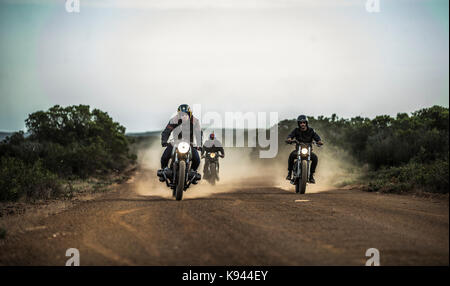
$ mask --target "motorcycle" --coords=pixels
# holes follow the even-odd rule
[[[172,189],[172,193],[173,197],[177,200],[182,200],[183,194],[189,187],[191,184],[195,184],[201,179],[201,175],[195,172],[191,172],[192,154],[191,145],[186,142],[182,141],[177,144],[173,147],[170,168],[166,168],[161,170],[158,170],[157,175],[163,179],[167,186]]]
[[[312,145],[315,144],[314,142],[310,143],[306,143],[300,142],[295,139],[290,141],[286,141],[287,144],[296,144],[297,150],[297,157],[294,162],[293,171],[293,175],[291,179],[291,184],[295,185],[295,193],[305,194],[306,190],[306,186],[310,175],[310,165],[311,159]]]
[[[219,166],[219,162],[218,157],[224,157],[216,152],[207,152],[206,154],[201,157],[205,158],[204,179],[208,181],[211,185],[215,185],[216,181],[218,181]]]

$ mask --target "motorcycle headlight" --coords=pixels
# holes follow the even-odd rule
[[[210,153],[210,156],[211,158],[215,158],[216,154],[214,153]]]
[[[189,144],[185,142],[182,142],[178,144],[178,152],[182,154],[184,154],[188,152],[190,147],[190,145]]]
[[[302,148],[301,151],[302,156],[303,155],[307,155],[308,153],[308,149],[306,148]]]

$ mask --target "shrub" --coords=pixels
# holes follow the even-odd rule
[[[30,114],[26,121],[28,132],[27,137],[22,131],[14,133],[0,143],[0,200],[16,200],[22,197],[33,198],[47,198],[61,194],[61,180],[102,176],[122,171],[129,165],[136,162],[136,155],[129,153],[129,142],[125,134],[125,128],[113,120],[107,113],[97,109],[91,111],[88,105],[83,105],[63,107],[56,105],[46,111],[40,111]]]
[[[30,165],[26,164],[20,159],[9,157],[2,157],[0,163],[0,200],[14,201],[24,197],[32,199],[53,197],[61,194],[62,190],[60,181],[56,175],[44,168],[41,159]]]
[[[441,193],[449,193],[449,163],[448,158],[436,160],[430,163],[425,164],[412,161],[410,163],[397,167],[392,167],[371,172],[366,178],[368,185],[368,190],[371,191],[398,192],[409,191],[413,189],[419,189],[430,192]]]
[[[12,157],[17,158],[30,165],[41,160],[45,168],[58,175],[66,178],[96,176],[124,170],[130,164],[136,162],[136,156],[129,153],[129,142],[125,134],[125,128],[116,122],[105,112],[95,109],[91,111],[87,105],[70,106],[65,108],[55,105],[47,111],[39,111],[29,115],[25,122],[30,135],[26,139],[23,132],[16,132],[0,144],[0,157]]]

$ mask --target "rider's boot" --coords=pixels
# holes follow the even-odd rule
[[[286,178],[286,180],[291,180],[292,172],[292,170],[288,170],[288,174]]]
[[[315,184],[315,180],[313,175],[315,174],[313,173],[310,174],[309,183],[314,184]]]
[[[162,182],[164,182],[165,181],[163,173],[164,171],[163,169],[159,169],[157,172],[157,176],[159,177],[159,181]]]

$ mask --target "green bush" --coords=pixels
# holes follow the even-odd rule
[[[12,157],[17,158],[30,165],[41,160],[45,168],[61,177],[68,178],[85,178],[91,176],[102,176],[110,173],[123,171],[129,165],[136,161],[136,155],[129,153],[129,142],[125,134],[125,128],[116,122],[105,112],[96,109],[90,111],[89,106],[83,105],[63,107],[57,105],[46,111],[39,111],[29,115],[25,122],[30,134],[26,139],[23,132],[17,132],[0,143],[0,157]]]
[[[3,157],[0,161],[0,201],[14,201],[24,197],[29,199],[48,198],[60,195],[62,190],[60,181],[56,175],[44,168],[41,159],[30,165],[25,163],[20,159],[8,157]]]
[[[8,137],[0,143],[0,200],[16,200],[22,197],[32,198],[47,198],[61,194],[61,180],[94,177],[101,177],[113,173],[121,172],[128,166],[136,161],[136,155],[129,153],[129,142],[125,134],[125,128],[115,121],[105,112],[95,109],[91,111],[89,106],[83,105],[63,107],[56,105],[46,111],[40,111],[30,114],[26,121],[29,136],[25,136],[24,131],[17,132]]]
[[[392,166],[399,166],[407,163],[414,158],[424,163],[430,162],[444,157],[448,153],[449,133],[449,109],[438,106],[428,107],[412,113],[410,117],[407,113],[399,113],[395,118],[385,115],[378,116],[373,119],[358,117],[349,119],[339,118],[334,114],[329,118],[322,116],[309,118],[310,123],[327,143],[334,145],[350,152],[362,163],[368,163],[375,170]],[[284,140],[290,130],[296,126],[296,122],[293,120],[281,122],[285,126],[289,126],[288,130],[282,131],[279,136]]]
[[[438,159],[432,162],[426,164],[412,161],[410,163],[397,167],[392,167],[371,172],[365,178],[368,183],[368,191],[400,192],[409,191],[417,189],[429,192],[442,193],[449,193],[449,163],[448,158]]]
[[[316,118],[309,116],[309,123],[328,145],[336,146],[350,153],[362,164],[368,164],[374,170],[395,166],[400,166],[408,163],[412,160],[422,163],[428,163],[446,157],[449,151],[449,109],[438,106],[428,107],[412,113],[410,117],[407,113],[399,113],[395,118],[385,115],[378,116],[373,119],[358,117],[348,119],[340,118],[334,114],[330,117],[320,116]],[[296,120],[283,120],[278,124],[279,136],[279,146],[284,146],[283,142],[291,131],[298,126]]]

